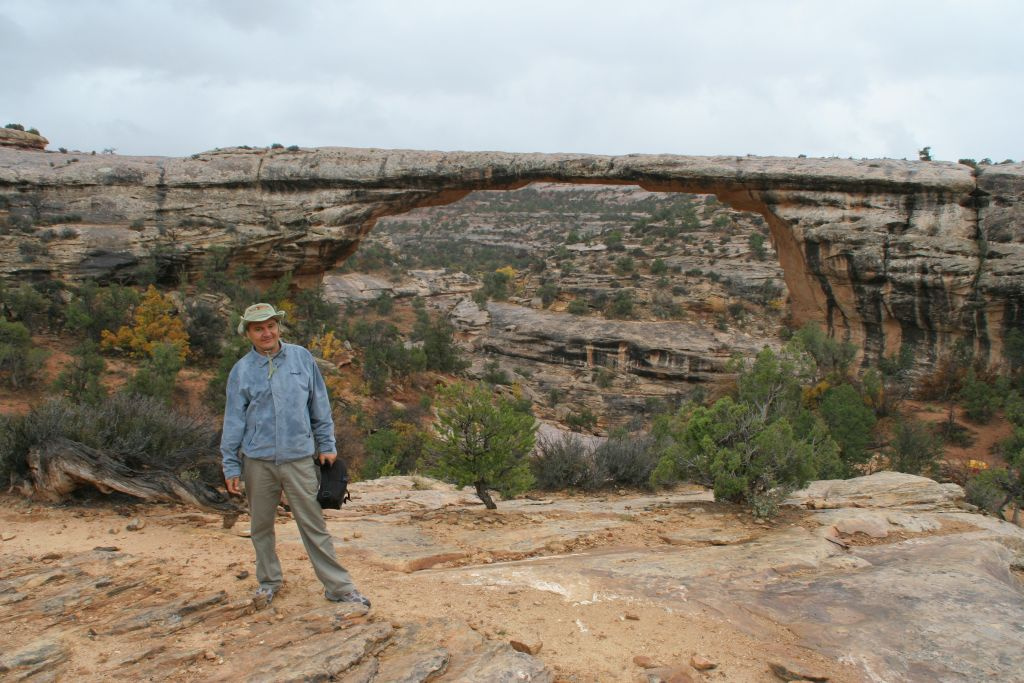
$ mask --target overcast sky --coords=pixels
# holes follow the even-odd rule
[[[919,148],[930,144],[935,159],[1024,159],[1024,0],[557,0],[502,2],[483,0],[179,0],[0,0],[0,120],[38,128],[58,148],[179,156],[217,147],[283,145],[554,152],[796,155],[915,158]]]

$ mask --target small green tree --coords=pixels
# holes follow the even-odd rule
[[[856,356],[857,347],[849,342],[840,342],[830,337],[815,323],[809,322],[794,334],[791,344],[798,344],[813,357],[817,365],[819,377],[830,377],[838,380],[845,379]]]
[[[469,363],[462,356],[460,348],[454,343],[454,327],[446,320],[440,317],[436,317],[427,324],[422,331],[423,351],[427,369],[448,373],[458,372],[468,367]]]
[[[856,465],[866,462],[869,456],[867,448],[871,441],[876,419],[873,412],[866,404],[854,388],[848,384],[843,384],[826,390],[821,403],[820,412],[840,450],[840,456],[848,475],[853,476],[857,475]]]
[[[312,339],[337,328],[340,311],[338,305],[330,302],[324,298],[322,285],[315,288],[301,290],[295,295],[294,306],[294,317],[289,326],[297,343],[307,346]]]
[[[186,331],[188,335],[191,351],[194,355],[204,359],[213,359],[218,357],[220,353],[223,339],[227,330],[227,324],[213,307],[201,301],[193,301],[186,305]]]
[[[890,441],[885,451],[890,461],[890,468],[895,471],[931,477],[937,475],[939,462],[942,452],[942,440],[930,426],[918,420],[907,420],[898,422],[893,430]]]
[[[55,389],[70,400],[92,404],[97,404],[107,397],[107,392],[101,381],[101,377],[106,368],[106,363],[99,351],[98,345],[92,339],[87,339],[74,349],[72,361],[64,367],[58,376],[54,384]]]
[[[999,398],[994,388],[990,383],[978,378],[973,368],[967,370],[967,373],[960,388],[959,399],[968,418],[978,424],[987,424],[991,419],[999,406]]]
[[[1024,366],[1024,333],[1021,329],[1013,328],[1005,335],[1003,353],[1013,372],[1017,374]]]
[[[765,247],[765,236],[756,232],[749,235],[748,242],[751,253],[755,260],[762,261],[767,258],[767,253]]]
[[[548,308],[555,300],[559,291],[557,286],[554,282],[548,281],[542,284],[537,291],[537,295],[540,297],[543,308]]]
[[[32,332],[40,332],[47,321],[47,311],[49,307],[49,303],[45,297],[31,285],[22,284],[18,287],[13,289],[7,289],[0,285],[0,300],[13,315],[15,319],[21,322]]]
[[[483,285],[480,291],[481,298],[485,300],[503,301],[508,299],[509,293],[509,286],[512,280],[511,276],[506,269],[501,269],[491,272],[485,273],[483,277]]]
[[[235,336],[224,346],[218,359],[216,373],[207,386],[204,398],[208,405],[217,413],[222,413],[224,409],[226,400],[226,387],[229,374],[231,369],[238,360],[251,350],[252,346],[250,341],[246,337]]]
[[[821,422],[812,416],[802,416],[797,427],[785,416],[767,422],[754,407],[725,397],[709,407],[687,405],[660,431],[671,436],[663,445],[662,455],[651,477],[652,485],[664,485],[683,479],[713,488],[717,499],[748,503],[758,517],[771,517],[785,494],[819,476],[836,470],[838,448]]]
[[[15,389],[21,388],[36,380],[48,355],[45,350],[34,346],[28,329],[20,322],[8,322],[0,317],[0,383]]]
[[[613,318],[625,319],[633,317],[633,313],[634,301],[632,291],[624,289],[617,292],[613,299],[608,305],[605,312],[608,317]]]
[[[128,392],[158,399],[170,404],[176,378],[182,364],[178,346],[172,343],[158,343],[153,349],[151,354],[139,368],[126,386]]]
[[[85,333],[93,340],[100,341],[103,330],[116,330],[128,323],[135,308],[141,300],[141,294],[134,289],[114,284],[106,287],[102,287],[92,282],[87,282],[79,287],[67,310],[67,326],[70,330]]]
[[[806,353],[790,350],[781,356],[766,348],[760,352],[750,367],[740,369],[736,399],[724,397],[709,407],[686,404],[676,414],[656,419],[653,435],[658,440],[661,456],[651,476],[652,486],[667,485],[684,479],[714,488],[717,498],[749,504],[757,516],[766,517],[773,515],[782,496],[813,478],[832,476],[842,471],[838,447],[824,422],[803,406],[801,381],[813,375],[814,362]]]
[[[507,498],[528,489],[535,482],[526,458],[534,447],[536,426],[533,416],[518,409],[516,402],[495,395],[489,387],[483,384],[454,383],[438,393],[438,423],[429,447],[436,459],[435,474],[460,486],[473,485],[478,496],[488,509],[497,508],[489,492],[494,489]]]

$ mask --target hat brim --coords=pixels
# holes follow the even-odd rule
[[[239,335],[244,335],[248,324],[258,322],[263,322],[272,318],[279,320],[283,319],[286,315],[286,311],[278,311],[274,313],[266,315],[258,315],[251,318],[242,318],[239,323],[237,330]]]

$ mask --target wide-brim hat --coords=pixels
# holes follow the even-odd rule
[[[248,323],[265,321],[271,318],[275,318],[279,320],[283,319],[286,315],[286,311],[276,310],[273,305],[266,303],[257,303],[250,306],[243,312],[238,327],[238,334],[242,335],[245,334]]]

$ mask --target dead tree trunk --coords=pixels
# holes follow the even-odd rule
[[[44,499],[56,502],[65,499],[71,492],[84,485],[90,485],[104,493],[115,491],[135,497],[145,501],[182,503],[213,512],[231,514],[240,511],[224,494],[199,480],[184,480],[171,472],[157,469],[137,471],[103,452],[68,439],[57,439],[50,443],[31,449],[27,458],[31,493]]]

